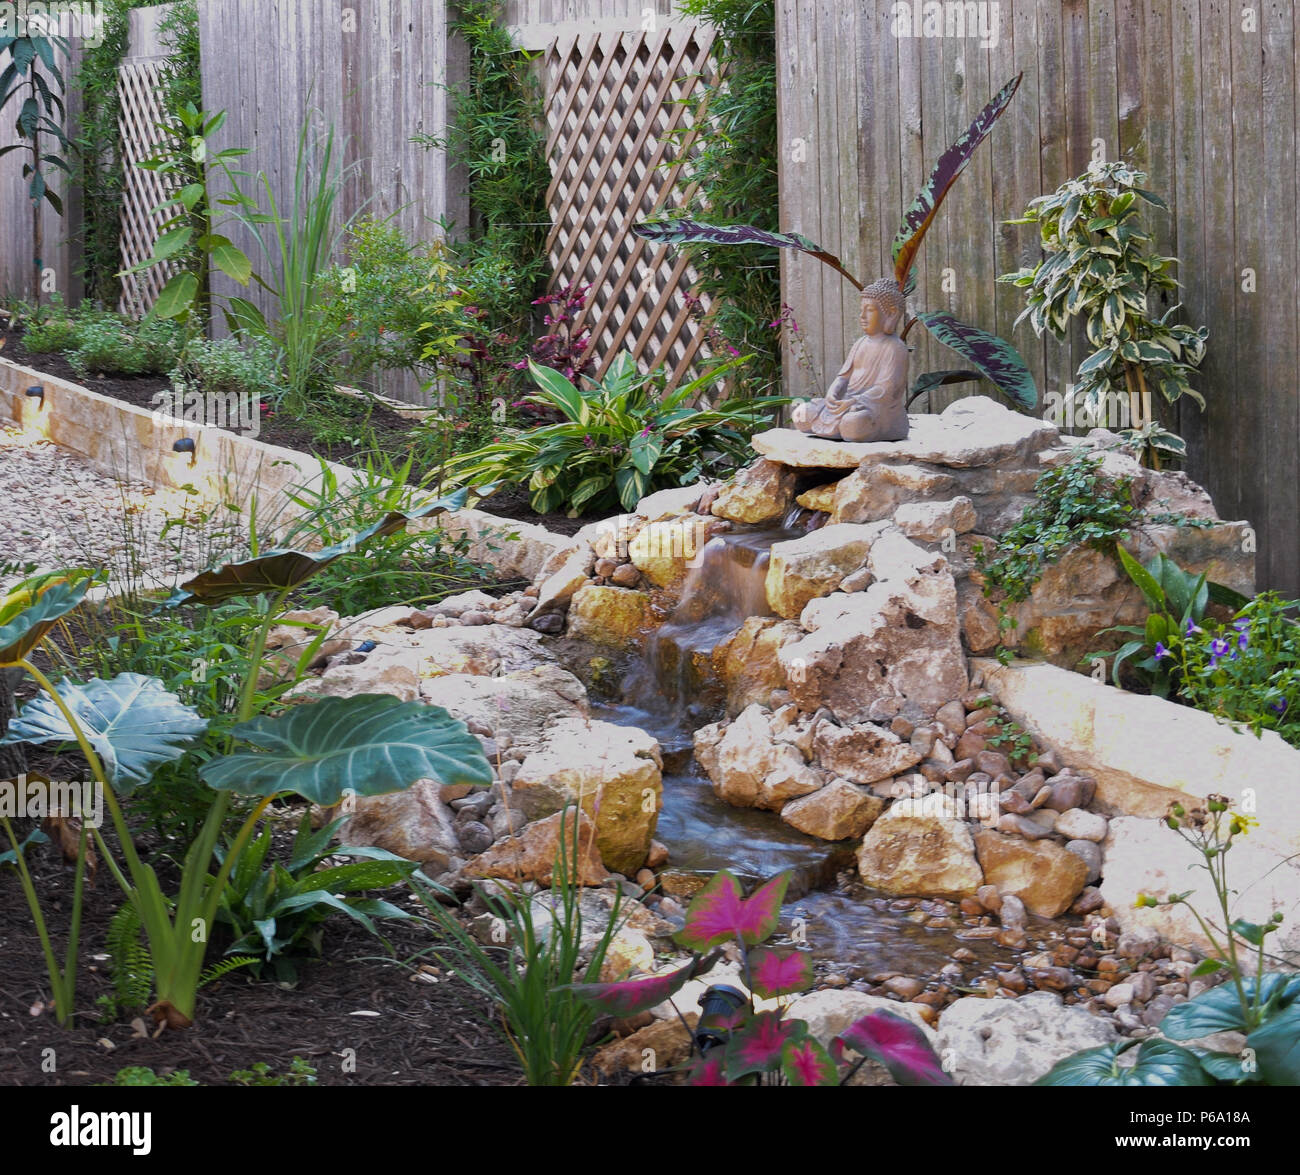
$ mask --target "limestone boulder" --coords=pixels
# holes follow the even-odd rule
[[[588,585],[579,589],[572,598],[568,616],[569,636],[615,647],[626,647],[636,642],[650,622],[650,599],[646,593],[612,586]]]
[[[691,485],[666,489],[651,494],[643,498],[637,503],[635,514],[649,523],[690,513],[695,511],[710,483],[706,481],[698,481]]]
[[[775,543],[771,548],[765,587],[768,604],[773,612],[786,619],[797,619],[810,599],[832,594],[844,578],[865,565],[872,544],[882,533],[884,525],[839,524],[826,526],[798,539]]]
[[[651,582],[660,587],[673,587],[685,579],[689,567],[693,565],[718,524],[700,516],[690,515],[647,524],[640,529],[629,545],[628,552],[631,561]]]
[[[389,694],[407,702],[418,698],[421,685],[421,660],[415,649],[399,649],[393,650],[377,650],[354,662],[348,655],[336,659],[319,677],[307,677],[288,693],[287,697],[348,697],[360,694]]]
[[[795,745],[774,740],[766,712],[760,705],[751,705],[732,722],[724,725],[714,724],[695,732],[695,754],[720,798],[736,807],[754,807],[778,811],[790,800],[815,792],[824,785],[825,779],[808,764]]]
[[[958,491],[959,483],[950,471],[941,468],[900,461],[865,464],[837,484],[831,521],[835,523],[865,523],[891,518],[899,508],[918,499],[950,497]]]
[[[531,630],[496,624],[460,626],[419,631],[409,641],[418,656],[421,676],[426,678],[454,674],[492,676],[516,672],[554,661],[554,655],[543,645],[541,634]],[[389,646],[382,645],[374,651],[382,655]]]
[[[799,494],[796,498],[796,503],[803,508],[820,512],[831,513],[835,507],[835,501],[836,483],[832,482],[814,488]]]
[[[970,497],[960,496],[946,501],[905,502],[894,513],[894,523],[908,537],[929,543],[937,543],[974,530],[978,518]]]
[[[817,724],[813,740],[815,758],[826,770],[849,781],[860,784],[870,784],[900,774],[922,760],[922,753],[890,731],[868,723],[841,727],[828,721]]]
[[[589,581],[597,557],[590,544],[574,542],[572,546],[558,553],[563,557],[549,561],[543,568],[534,616],[544,615],[550,612],[561,610],[567,606],[575,593]]]
[[[1089,868],[1082,859],[1059,844],[1047,839],[1032,840],[981,827],[975,834],[976,851],[986,882],[997,887],[1000,894],[1017,896],[1030,912],[1042,917],[1053,918],[1065,912],[1089,881]]]
[[[937,1041],[937,1034],[924,1020],[917,1006],[849,989],[832,990],[826,989],[800,996],[787,1007],[787,1018],[802,1020],[808,1025],[809,1034],[828,1050],[834,1038],[864,1017],[880,1011],[903,1017],[919,1028],[932,1045]]]
[[[772,691],[786,688],[786,678],[779,659],[779,651],[785,645],[802,637],[804,632],[797,623],[766,617],[749,617],[739,629],[715,647],[712,656],[713,671],[726,689],[726,709],[729,717],[735,716],[752,704],[767,704]]]
[[[572,540],[566,536],[556,534],[539,525],[503,518],[475,509],[463,509],[445,514],[436,519],[418,521],[409,525],[410,531],[439,530],[452,539],[465,539],[468,544],[466,555],[471,561],[493,567],[502,578],[534,580],[545,562],[560,549],[571,545]]]
[[[565,858],[569,863],[569,878],[584,886],[598,886],[610,876],[600,857],[594,824],[586,812],[580,812],[577,833],[578,855],[574,861],[572,838],[574,834],[573,813],[571,809],[568,813],[560,812],[528,825],[518,833],[500,840],[485,852],[466,861],[460,871],[464,877],[482,879],[508,879],[520,882],[534,881],[549,886],[561,862],[561,835],[565,837]]]
[[[1112,1022],[1078,1007],[1066,1007],[1058,994],[1039,991],[1013,999],[962,998],[949,1005],[940,1015],[935,1049],[946,1059],[945,1067],[959,1085],[1028,1086],[1045,1075],[1056,1063],[1078,1051],[1111,1043],[1118,1038]]]
[[[346,817],[337,834],[339,844],[354,846],[374,846],[418,862],[427,871],[442,873],[455,866],[460,845],[453,812],[440,797],[440,783],[426,779],[418,781],[406,790],[382,795],[357,797],[342,809]]]
[[[956,899],[973,896],[984,881],[969,828],[963,820],[946,814],[943,807],[937,813],[928,811],[923,803],[913,805],[905,801],[897,801],[871,825],[857,853],[859,872],[865,885],[896,895],[942,897]]]
[[[712,505],[712,513],[717,517],[738,523],[757,524],[778,521],[788,513],[794,504],[797,481],[796,471],[773,460],[761,459],[739,473],[725,484]]]
[[[789,801],[781,810],[781,819],[801,832],[829,841],[861,838],[884,809],[886,801],[840,777],[812,794]]]
[[[625,560],[628,556],[629,546],[632,540],[645,524],[646,519],[637,514],[622,514],[599,520],[583,527],[574,536],[574,542],[590,546],[596,559]]]
[[[531,821],[561,810],[567,803],[578,803],[594,821],[600,857],[607,867],[631,877],[646,862],[662,802],[662,759],[657,741],[641,730],[577,718],[559,718],[546,729],[541,747],[527,756],[512,783],[512,804]]]
[[[544,664],[529,670],[522,670],[496,677],[454,674],[426,680],[420,683],[420,697],[431,704],[442,706],[456,717],[490,730],[498,737],[508,735],[514,747],[527,749],[540,746],[547,725],[559,719],[576,717],[586,712],[587,694],[582,682],[572,674],[554,665]]]

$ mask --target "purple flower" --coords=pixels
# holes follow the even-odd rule
[[[1284,714],[1288,707],[1288,702],[1284,697],[1273,703],[1268,707],[1280,716]]]
[[[1248,631],[1250,627],[1250,620],[1245,618],[1240,618],[1233,621],[1233,626],[1237,631],[1242,632]]]
[[[1239,650],[1244,650],[1248,647],[1249,641],[1248,633],[1245,631],[1241,631],[1237,642]]]
[[[1154,656],[1157,661],[1162,660],[1170,655],[1169,650],[1164,646],[1162,642],[1157,641],[1155,647]]]
[[[1193,620],[1189,617],[1186,622],[1185,629],[1185,636],[1189,637],[1197,633],[1201,633],[1204,631],[1192,621]]]
[[[1218,661],[1225,656],[1229,652],[1230,646],[1228,642],[1220,638],[1216,638],[1210,643],[1211,667],[1217,666]]]
[[[595,447],[595,440],[590,434],[584,435],[583,442],[584,446],[590,449]]]
[[[733,346],[727,345],[726,349],[732,357],[740,357],[740,351]]]

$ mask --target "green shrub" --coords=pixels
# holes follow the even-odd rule
[[[77,349],[68,354],[68,362],[80,376],[138,376],[167,374],[175,367],[183,344],[183,332],[175,322],[148,317],[137,325],[109,316],[95,318],[77,327]]]
[[[60,354],[77,349],[80,326],[70,318],[51,318],[41,323],[29,326],[24,336],[24,344],[28,351],[34,354]]]
[[[198,336],[187,344],[171,377],[175,388],[193,388],[207,393],[228,394],[261,398],[273,395],[279,384],[280,376],[275,348],[261,339],[248,348],[232,337],[213,341]]]

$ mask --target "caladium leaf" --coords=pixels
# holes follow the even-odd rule
[[[707,1055],[696,1060],[690,1068],[686,1083],[690,1086],[705,1086],[714,1087],[731,1086],[731,1082],[727,1080],[725,1072],[725,1056],[722,1049],[714,1049]]]
[[[33,577],[18,583],[0,602],[0,668],[19,665],[58,620],[72,611],[82,602],[93,578],[90,572],[78,571]]]
[[[813,985],[814,973],[813,961],[809,953],[796,950],[780,950],[761,948],[749,954],[749,966],[753,993],[764,998],[774,998],[806,990]]]
[[[657,243],[733,245],[751,244],[769,247],[792,249],[809,254],[834,269],[860,290],[864,284],[846,270],[839,258],[800,234],[771,232],[743,225],[716,226],[684,218],[642,221],[631,229],[635,235]]]
[[[787,1043],[783,1051],[781,1067],[788,1084],[792,1086],[834,1086],[838,1084],[838,1072],[837,1067],[821,1044],[814,1038],[810,1037],[802,1041]]]
[[[606,983],[574,984],[566,987],[577,996],[608,1014],[619,1017],[636,1015],[666,1001],[684,986],[699,971],[700,959],[696,958],[682,968],[665,974]]]
[[[780,906],[790,880],[790,873],[784,873],[764,884],[748,899],[743,899],[740,882],[729,871],[721,871],[711,879],[692,901],[687,911],[684,929],[675,936],[677,942],[691,950],[704,951],[734,938],[747,946],[754,946],[772,935],[779,922]]]
[[[110,785],[121,795],[128,795],[148,781],[158,766],[183,755],[192,741],[207,728],[208,722],[164,688],[158,679],[127,672],[109,681],[94,680],[82,686],[66,680],[58,685],[60,695],[103,764]],[[71,727],[51,696],[43,691],[25,705],[0,745],[20,742],[39,743],[71,743],[77,740]]]
[[[163,606],[174,607],[191,603],[214,605],[236,598],[264,594],[279,594],[297,587],[341,557],[355,552],[373,537],[391,535],[401,530],[411,521],[463,507],[467,500],[469,488],[463,488],[450,495],[435,499],[405,511],[390,511],[384,518],[332,545],[316,551],[293,549],[276,549],[248,559],[208,569],[183,584]]]
[[[1079,1052],[1059,1062],[1034,1084],[1042,1086],[1205,1086],[1215,1084],[1214,1078],[1204,1070],[1196,1053],[1168,1041],[1154,1038],[1140,1042],[1135,1063],[1130,1066],[1120,1064],[1119,1057],[1139,1042],[1126,1040]]]
[[[490,785],[494,776],[477,738],[441,707],[401,701],[389,695],[359,695],[345,698],[326,698],[308,705],[298,705],[275,717],[259,717],[233,727],[232,736],[259,749],[241,750],[210,760],[200,769],[200,778],[215,789],[262,796],[291,792],[326,807],[340,803],[344,794],[377,795],[403,790],[422,778],[445,784]]]
[[[1031,411],[1037,406],[1038,395],[1034,380],[1018,350],[1008,342],[983,330],[961,322],[946,312],[920,312],[917,317],[938,340],[955,351],[975,367],[1018,407]]]
[[[744,1023],[734,1030],[726,1046],[726,1077],[733,1082],[752,1073],[772,1072],[781,1068],[784,1051],[788,1044],[802,1042],[809,1032],[803,1020],[786,1020],[780,1011],[766,1011],[748,1017]]]
[[[1235,984],[1228,982],[1212,988],[1185,1002],[1174,1006],[1160,1023],[1160,1031],[1171,1040],[1188,1040],[1224,1031],[1243,1031],[1247,1029]],[[1300,997],[1300,975],[1269,973],[1263,978],[1262,1001],[1276,1009],[1291,1007]],[[1253,1002],[1256,985],[1253,977],[1242,977],[1242,986],[1248,1001]]]
[[[956,179],[967,166],[975,151],[990,131],[1013,97],[1023,77],[1023,72],[1007,83],[980,112],[965,132],[940,157],[922,189],[903,215],[902,222],[892,245],[891,253],[895,266],[895,277],[900,286],[905,286],[920,246],[944,198]]]
[[[861,1018],[837,1036],[832,1043],[831,1055],[838,1060],[846,1046],[882,1064],[899,1085],[928,1085],[945,1086],[954,1084],[951,1077],[943,1071],[939,1060],[923,1031],[911,1021],[887,1011],[879,1010]]]

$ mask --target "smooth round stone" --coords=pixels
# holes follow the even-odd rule
[[[1102,865],[1102,853],[1099,845],[1092,840],[1071,839],[1065,845],[1066,850],[1079,857],[1087,865],[1089,872],[1086,884],[1090,885],[1100,878]]]
[[[1085,840],[1100,843],[1106,838],[1108,827],[1108,822],[1105,816],[1078,808],[1071,808],[1061,813],[1056,824],[1056,831],[1072,840]]]

